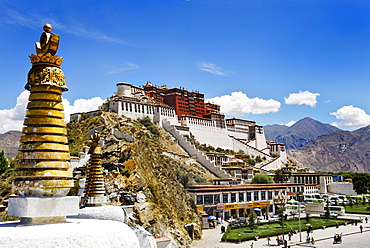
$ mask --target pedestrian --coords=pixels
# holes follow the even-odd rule
[[[365,222],[368,223],[368,219],[369,218],[365,217]]]
[[[269,247],[270,245],[270,237],[267,237],[267,243]]]
[[[315,241],[313,237],[311,237],[311,244],[314,245]]]
[[[252,248],[254,247],[254,243],[252,242],[250,246]]]
[[[359,226],[360,229],[361,234],[363,230],[363,226],[361,224],[360,227]]]
[[[290,242],[291,240],[291,233],[289,231],[288,236]]]
[[[284,240],[284,248],[287,248],[287,240]]]
[[[336,228],[339,228],[339,225],[337,221],[336,224]]]

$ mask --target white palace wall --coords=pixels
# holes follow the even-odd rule
[[[215,148],[219,147],[225,149],[233,149],[232,142],[227,132],[227,128],[221,128],[217,127],[214,121],[201,118],[187,116],[181,118],[182,125],[189,127],[189,132],[193,134],[198,142],[202,144],[208,144],[214,146]]]
[[[154,121],[158,122],[161,126],[162,120],[167,120],[173,125],[178,125],[177,116],[174,109],[162,106],[137,102],[131,102],[122,100],[120,101],[111,101],[109,108],[118,114],[123,115],[129,117],[133,119],[148,117]]]

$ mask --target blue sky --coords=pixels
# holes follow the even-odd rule
[[[34,42],[38,41],[45,23],[51,23],[54,32],[62,37],[57,55],[64,57],[62,68],[66,76],[69,89],[64,95],[67,112],[91,110],[115,92],[117,82],[127,82],[140,87],[149,81],[158,86],[181,87],[202,92],[208,100],[222,105],[220,110],[229,117],[236,117],[256,121],[259,125],[291,123],[307,116],[325,123],[333,124],[343,129],[352,130],[370,124],[370,106],[369,102],[370,80],[370,1],[280,0],[261,1],[253,0],[190,0],[144,1],[138,0],[82,1],[25,1],[14,0],[0,2],[0,44],[1,48],[0,71],[1,100],[0,105],[0,132],[20,128],[24,117],[24,108],[28,92],[23,92],[28,71],[31,67],[28,56],[35,52]]]

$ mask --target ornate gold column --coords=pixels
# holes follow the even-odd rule
[[[9,209],[9,215],[18,216],[31,223],[40,222],[58,222],[65,221],[66,214],[74,214],[78,209],[78,198],[65,197],[73,185],[72,169],[69,162],[70,157],[69,152],[66,127],[63,110],[62,99],[62,92],[68,90],[63,72],[60,67],[64,59],[55,54],[59,43],[59,35],[50,33],[52,27],[48,24],[43,27],[45,31],[41,37],[41,41],[36,47],[37,55],[33,54],[30,56],[32,67],[28,74],[28,80],[25,88],[30,91],[29,101],[24,122],[23,135],[20,140],[21,144],[17,158],[14,184],[16,191],[21,197],[12,199],[13,205]],[[44,210],[34,211],[41,203]]]
[[[24,121],[24,127],[22,131],[23,135],[20,140],[21,144],[19,150],[18,158],[19,162],[16,164],[15,183],[17,193],[23,196],[65,196],[73,185],[73,181],[71,167],[68,161],[70,158],[68,144],[66,126],[64,119],[62,100],[62,91],[67,90],[63,72],[60,68],[63,59],[57,55],[53,56],[49,54],[40,56],[34,54],[30,56],[32,65],[33,65],[28,75],[28,81],[26,88],[30,90],[29,102],[27,106],[26,117]]]

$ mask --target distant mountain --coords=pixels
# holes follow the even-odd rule
[[[264,126],[264,131],[266,139],[266,140],[275,141],[275,139],[278,135],[290,127],[283,125],[274,124],[272,125],[268,125]]]
[[[370,126],[368,126],[351,132],[349,131],[338,131],[328,135],[321,136],[316,139],[309,141],[305,146],[292,150],[288,150],[288,155],[295,160],[302,164],[303,166],[310,167],[316,170],[323,171],[340,172],[338,171],[349,172],[363,172],[370,173]]]
[[[9,131],[3,134],[0,134],[0,151],[3,149],[6,157],[11,157],[15,158],[18,153],[19,143],[20,138],[22,135],[23,134],[19,131]]]
[[[327,135],[341,130],[329,124],[324,124],[311,118],[307,117],[300,120],[290,127],[282,125],[270,125],[264,127],[265,133],[267,137],[267,140],[277,141],[277,142],[285,144],[287,149],[296,149],[302,147],[306,144],[311,140],[323,135]]]

